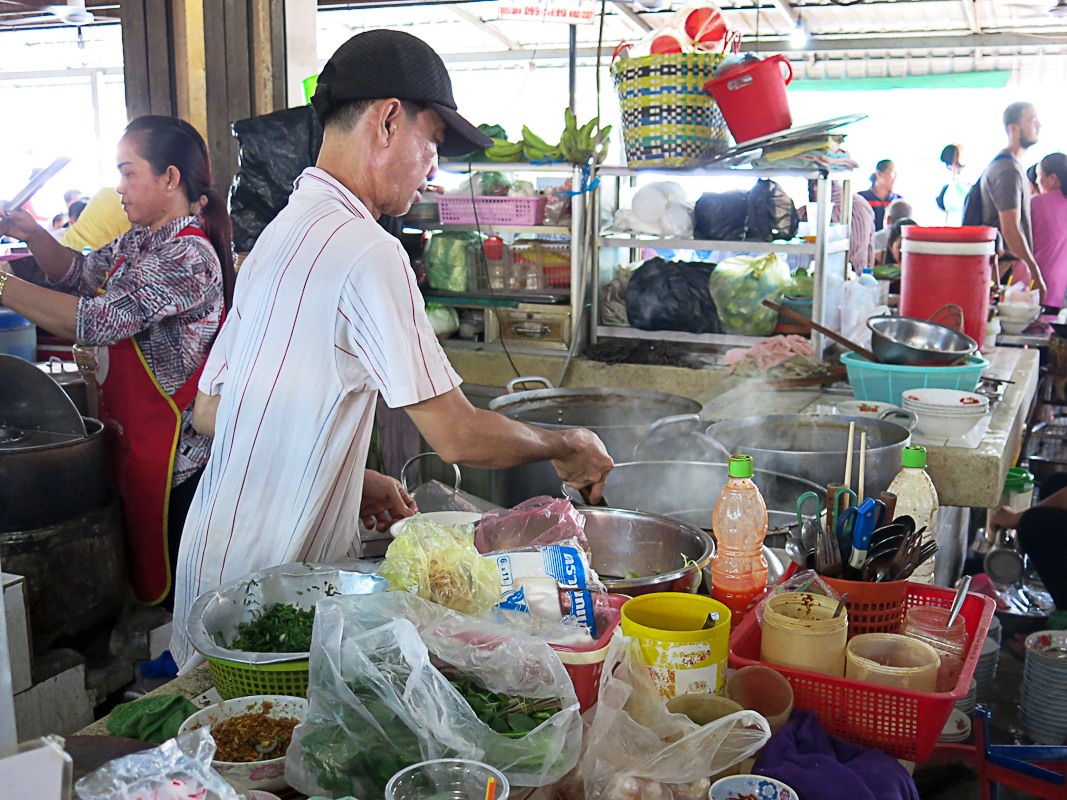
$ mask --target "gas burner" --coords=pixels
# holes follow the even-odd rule
[[[8,426],[0,425],[0,446],[14,444],[22,440],[27,438],[27,433],[20,429]]]

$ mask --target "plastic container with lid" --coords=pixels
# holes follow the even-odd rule
[[[0,307],[0,354],[12,355],[32,362],[36,361],[36,348],[37,342],[36,327],[33,323],[9,309]]]
[[[923,543],[933,541],[933,535],[939,504],[936,489],[932,480],[926,471],[927,452],[925,447],[913,445],[905,448],[902,453],[902,469],[890,484],[888,491],[897,495],[896,516],[910,515],[915,521],[917,529],[927,527],[923,537]],[[909,579],[915,582],[932,584],[935,567],[935,558],[931,557],[914,571]]]
[[[966,651],[967,635],[964,620],[959,616],[951,627],[946,627],[950,611],[948,609],[929,607],[914,607],[908,610],[901,633],[928,645],[937,651],[941,659],[935,692],[949,692],[956,686],[961,672]]]
[[[871,633],[854,637],[847,645],[845,678],[922,692],[933,692],[937,684],[940,657],[937,651],[929,645],[910,637],[898,634]]]
[[[763,616],[760,658],[763,663],[806,670],[836,677],[844,676],[846,646],[848,627],[848,613],[844,609],[838,617],[832,617],[839,602],[827,596],[808,593],[789,592],[772,597],[766,603]]]
[[[984,342],[989,309],[990,262],[995,252],[997,228],[981,226],[947,227],[906,226],[903,230],[902,245],[900,316],[928,319],[945,305],[954,304],[962,308],[965,333],[979,343]]]
[[[1009,469],[1000,503],[1000,505],[1006,505],[1018,511],[1022,511],[1030,507],[1032,503],[1035,476],[1024,468],[1013,467]]]
[[[731,610],[733,628],[737,626],[739,622],[766,590],[767,564],[762,554],[763,543],[768,529],[768,516],[764,499],[753,481],[754,467],[751,455],[730,456],[728,468],[729,479],[718,496],[713,511],[713,524],[717,546],[711,567],[712,583],[712,596]]]

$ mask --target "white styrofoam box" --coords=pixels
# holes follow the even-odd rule
[[[64,750],[62,738],[48,737],[25,742],[11,752],[0,753],[0,800],[25,800],[30,797],[36,800],[70,800],[72,788],[73,760]]]
[[[164,651],[169,650],[173,627],[171,621],[151,630],[148,639],[150,660],[154,660],[160,657]]]
[[[66,736],[75,733],[93,722],[93,707],[86,685],[86,670],[82,662],[46,679],[14,697],[16,724],[20,741],[52,734]]]
[[[0,581],[4,595],[4,603],[11,668],[12,692],[17,694],[30,688],[32,684],[32,651],[30,645],[30,638],[27,595],[25,579],[21,576],[0,572]]]

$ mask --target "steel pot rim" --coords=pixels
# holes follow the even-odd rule
[[[679,410],[663,414],[646,422],[618,424],[604,424],[589,425],[531,422],[512,416],[509,412],[514,413],[524,405],[538,402],[585,397],[592,399],[599,397],[619,396],[635,400],[643,400],[663,402],[676,402],[680,400],[690,404],[691,412],[698,413],[704,407],[698,401],[677,394],[647,390],[606,388],[602,387],[569,387],[567,388],[550,388],[523,391],[499,396],[490,401],[488,409],[532,425],[549,428],[561,428],[584,427],[592,429],[630,429],[650,425],[658,419],[688,412]]]
[[[22,447],[5,448],[0,446],[0,459],[16,457],[21,454],[37,454],[56,449],[65,449],[84,445],[104,436],[105,430],[104,423],[91,417],[83,416],[82,418],[86,428],[86,437],[59,442]]]
[[[861,424],[875,427],[892,426],[903,434],[902,441],[891,444],[885,444],[874,447],[868,446],[868,454],[876,453],[905,445],[911,437],[911,432],[904,426],[889,420],[861,416],[821,414],[817,415],[767,415],[737,418],[730,420],[722,420],[709,425],[704,434],[717,441],[713,431],[714,427],[760,420],[767,422],[779,420],[794,420],[798,416],[806,417],[812,421],[832,421],[843,423],[847,427],[849,422],[856,421],[857,432],[861,429]],[[746,452],[786,453],[792,456],[807,456],[816,457],[839,453],[837,448],[813,451],[807,450],[784,450],[746,445]],[[784,476],[798,478],[799,476]],[[888,432],[893,432],[891,428]]]

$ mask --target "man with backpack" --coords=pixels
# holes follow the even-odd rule
[[[967,195],[962,224],[996,227],[1003,238],[1001,262],[1023,261],[1028,267],[1043,300],[1046,290],[1045,283],[1032,251],[1032,232],[1030,218],[1030,184],[1020,160],[1024,153],[1038,141],[1040,126],[1035,107],[1027,102],[1015,102],[1008,106],[1003,113],[1003,123],[1008,136],[1008,146],[998,154],[986,168],[981,177]]]

